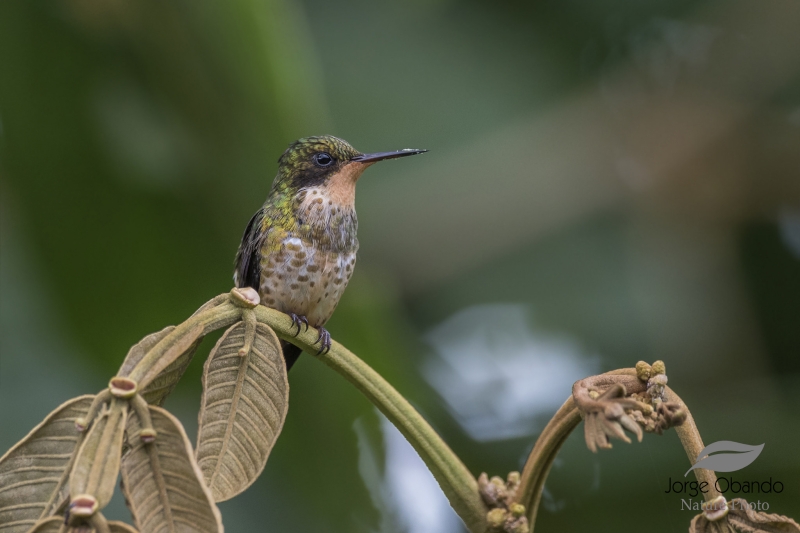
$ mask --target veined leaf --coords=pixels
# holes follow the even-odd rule
[[[52,517],[40,521],[27,533],[95,533],[96,530],[87,526],[82,526],[79,528],[71,527],[67,527],[62,531],[61,527],[65,524],[63,517]],[[122,522],[114,521],[109,521],[108,524],[110,533],[138,533],[133,527]]]
[[[287,373],[279,341],[272,329],[261,323],[257,324],[251,350],[244,356],[239,355],[239,349],[245,345],[246,325],[241,322],[228,329],[213,349],[204,367],[203,390],[196,457],[201,469],[216,501],[224,501],[244,491],[263,471],[268,457],[283,426],[288,406],[288,386]]]
[[[210,491],[203,482],[202,474],[194,459],[192,447],[179,421],[165,410],[154,406],[150,406],[153,428],[158,432],[155,441],[149,444],[142,443],[139,437],[141,426],[137,416],[129,416],[127,429],[128,440],[133,446],[122,459],[122,490],[137,527],[143,533],[159,533],[163,531],[174,533],[223,533],[221,518]]]
[[[83,416],[88,411],[94,395],[86,395],[65,402],[51,413],[23,439],[7,452],[0,460],[0,532],[5,533],[23,533],[30,529],[39,519],[53,514],[68,496],[67,482],[76,456],[77,449],[84,437],[75,427],[75,419]]]
[[[148,403],[161,406],[181,378],[192,359],[203,337],[196,341],[175,360],[160,373],[140,392]],[[176,326],[169,326],[161,331],[148,335],[130,349],[118,373],[119,376],[127,376],[141,359],[161,340],[174,330]]]
[[[169,326],[157,332],[148,335],[143,338],[136,344],[130,348],[118,373],[119,376],[127,376],[133,369],[156,344],[174,330],[176,326]]]
[[[99,509],[105,508],[113,495],[120,468],[120,459],[129,407],[127,401],[114,398],[110,406],[104,405],[100,413],[93,422],[80,448],[70,476],[70,496],[74,500],[77,495],[88,494],[96,498]]]

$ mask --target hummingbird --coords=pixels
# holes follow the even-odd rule
[[[291,143],[278,160],[278,171],[265,203],[251,218],[245,230],[235,258],[234,284],[238,287],[250,287],[258,291],[262,304],[290,315],[299,335],[302,325],[318,329],[318,337],[314,344],[320,343],[318,355],[330,349],[332,337],[323,326],[330,319],[353,273],[359,244],[357,238],[358,223],[354,204],[356,183],[366,168],[379,161],[420,154],[428,150],[410,149],[389,152],[361,153],[344,140],[328,135],[303,138]],[[291,343],[281,341],[288,371],[303,351]]]

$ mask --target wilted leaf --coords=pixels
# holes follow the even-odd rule
[[[75,419],[86,414],[93,399],[93,395],[86,395],[68,401],[53,411],[35,428],[0,459],[0,529],[4,533],[23,533],[32,527],[37,520],[53,514],[68,496],[67,483],[77,450],[83,435],[76,430]]]
[[[203,338],[205,329],[204,324],[198,324],[189,331],[184,330],[181,334],[174,337],[169,335],[150,352],[130,373],[129,377],[138,383],[144,390],[176,361],[185,357],[188,352],[192,351]],[[149,359],[153,351],[157,352],[154,359]]]
[[[139,437],[141,426],[137,416],[130,416],[127,425],[128,440],[133,446],[122,459],[122,489],[137,526],[142,533],[157,533],[163,531],[178,533],[214,533],[223,531],[220,515],[209,490],[202,481],[202,474],[194,459],[192,447],[179,421],[163,409],[151,405],[150,410],[153,426],[157,433],[157,439],[151,444],[143,444]]]
[[[249,354],[240,357],[238,351],[245,343],[245,324],[240,322],[227,330],[212,351],[205,365],[196,459],[217,502],[224,501],[244,491],[262,472],[270,452],[283,426],[288,406],[288,384],[286,368],[278,338],[268,326],[258,323],[255,330],[255,337]]]
[[[118,373],[119,376],[127,376],[133,369],[156,344],[174,330],[176,326],[168,326],[162,330],[148,335],[143,338],[136,344],[130,348]]]
[[[80,528],[72,527],[67,527],[62,531],[61,527],[65,524],[63,517],[50,517],[39,522],[27,533],[94,533],[96,530],[87,526],[80,526]],[[114,521],[109,521],[108,524],[110,533],[138,533],[133,527],[122,522]]]
[[[180,380],[191,361],[199,345],[202,341],[202,337],[195,342],[177,359],[156,376],[150,384],[146,386],[141,393],[147,402],[151,404],[161,406]]]
[[[643,431],[633,418],[624,409],[637,407],[636,402],[626,397],[626,388],[621,384],[615,384],[594,400],[584,400],[578,404],[585,416],[584,427],[585,439],[588,447],[592,452],[596,452],[598,448],[611,448],[610,437],[616,438],[628,443],[632,442],[625,433],[625,429],[634,434],[641,443]]]
[[[88,494],[94,496],[100,509],[104,508],[112,497],[119,472],[123,441],[128,413],[128,402],[115,398],[109,407],[104,405],[101,412],[93,422],[80,448],[70,476],[70,495],[73,500],[77,495]]]
[[[202,340],[202,336],[192,344],[174,361],[160,373],[140,392],[148,403],[161,406],[183,375],[199,345]],[[118,373],[119,376],[127,376],[145,355],[161,340],[174,330],[176,326],[169,326],[161,331],[148,335],[130,349]]]
[[[214,297],[206,302],[191,315],[193,317],[229,301],[230,301],[230,293],[224,293]]]
[[[733,500],[729,504],[731,509],[727,517],[729,522],[735,530],[744,533],[800,533],[800,525],[794,520],[786,516],[757,511],[751,507],[749,503],[744,499],[738,498]]]
[[[708,519],[706,511],[694,517],[690,525],[689,533],[800,533],[800,525],[792,519],[786,516],[757,511],[746,500],[739,498],[726,502],[720,497],[724,505],[723,510],[727,507],[727,514],[717,519]]]

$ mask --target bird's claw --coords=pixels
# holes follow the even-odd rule
[[[292,321],[292,327],[297,327],[297,332],[295,336],[299,335],[301,330],[301,324],[305,324],[306,330],[307,331],[309,327],[309,323],[307,318],[302,315],[297,315],[293,313],[289,313]]]
[[[330,333],[322,327],[318,328],[319,333],[318,337],[313,344],[320,343],[320,348],[316,355],[320,355],[329,352],[332,344],[331,339]]]

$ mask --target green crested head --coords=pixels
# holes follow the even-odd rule
[[[348,142],[331,135],[323,135],[303,138],[291,143],[278,160],[279,166],[278,173],[273,184],[273,190],[296,190],[313,187],[327,187],[336,184],[340,186],[352,182],[352,187],[365,168],[378,161],[422,153],[426,151],[408,149],[399,151],[364,154],[352,147]]]
[[[279,167],[276,179],[276,185],[279,181],[298,189],[306,187],[322,185],[326,179],[350,163],[352,159],[361,154],[345,141],[333,136],[326,135],[302,138],[290,144],[278,160]]]

